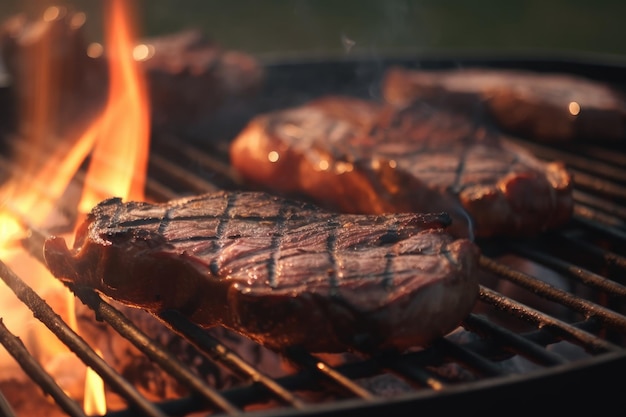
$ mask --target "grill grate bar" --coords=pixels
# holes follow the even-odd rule
[[[590,175],[578,170],[570,168],[569,170],[572,172],[575,185],[584,188],[591,190],[598,194],[606,196],[610,198],[618,198],[622,200],[626,200],[626,187],[617,184],[613,182],[607,181],[592,175]],[[622,175],[626,178],[626,170]]]
[[[170,400],[165,400],[154,403],[157,407],[169,416],[185,416],[190,413],[203,411],[204,405],[197,397],[186,397]],[[135,412],[131,409],[110,411],[106,413],[106,415],[101,417],[137,417]]]
[[[256,384],[243,386],[227,389],[222,392],[224,396],[233,402],[240,403],[251,403],[266,400],[266,390]],[[352,379],[365,378],[379,374],[379,366],[373,359],[367,359],[362,362],[342,364],[335,367],[336,370],[347,377]],[[287,386],[294,390],[302,388],[310,388],[312,384],[318,380],[318,373],[307,369],[300,372],[276,378],[276,382],[282,386]],[[166,410],[171,410],[173,415],[177,415],[176,410],[196,411],[198,408],[197,400],[191,397],[181,399],[165,400],[158,403],[159,408]],[[128,410],[122,410],[120,411],[108,413],[106,417],[135,417],[133,413]],[[399,362],[406,366],[415,355],[413,354],[403,355]],[[433,357],[430,353],[428,356]]]
[[[476,314],[470,314],[464,322],[464,327],[469,329],[488,338],[503,349],[510,352],[524,357],[535,363],[546,366],[552,366],[566,363],[568,361],[560,355],[544,349],[544,346],[540,346],[528,339],[516,333],[497,325],[483,317]]]
[[[115,371],[78,335],[58,316],[46,302],[42,299],[8,267],[0,260],[0,276],[22,302],[30,308],[36,318],[43,323],[86,364],[97,372],[108,385],[116,392],[128,400],[136,410],[141,410],[146,416],[165,417],[163,413],[137,391],[135,387]]]
[[[594,158],[605,164],[611,164],[618,167],[626,167],[626,155],[622,152],[617,152],[610,148],[602,148],[597,146],[581,143],[580,144],[572,143],[567,147],[577,155],[584,155],[590,158]],[[620,178],[623,182],[624,177]]]
[[[481,286],[480,295],[481,301],[485,302],[495,307],[500,310],[521,318],[532,323],[539,328],[546,328],[551,329],[558,333],[561,337],[571,342],[585,347],[587,351],[595,353],[601,353],[613,351],[621,351],[621,348],[596,336],[551,316],[529,307],[486,287]]]
[[[616,240],[620,240],[626,243],[626,232],[612,227],[608,225],[577,215],[575,215],[571,220],[571,224],[576,224],[587,229],[597,232]]]
[[[179,195],[170,188],[153,179],[152,177],[148,177],[146,184],[146,195],[150,197],[156,201],[165,201],[177,198]]]
[[[542,145],[532,141],[523,141],[509,137],[506,139],[529,150],[534,154],[543,159],[563,161],[574,174],[574,179],[577,184],[583,184],[578,182],[579,176],[585,179],[582,183],[600,184],[601,182],[598,177],[602,177],[614,180],[623,183],[626,178],[626,170],[622,168],[624,164],[617,160],[615,165],[611,165],[612,158],[602,158],[599,160],[590,159],[590,155],[601,156],[601,153],[594,153],[592,149],[587,153],[583,153],[584,157],[565,151],[561,148],[557,149]],[[623,187],[617,187],[623,191],[619,192],[624,195]],[[585,172],[595,175],[593,177],[585,173]]]
[[[167,159],[158,155],[154,154],[150,157],[150,168],[167,174],[168,179],[174,182],[179,187],[185,187],[192,192],[199,193],[213,192],[218,190],[218,187],[209,182],[205,181],[194,175],[190,175],[190,171],[178,165],[171,162]]]
[[[573,295],[532,277],[520,271],[514,270],[506,265],[481,255],[480,263],[482,267],[493,272],[506,279],[550,300],[555,301],[576,311],[582,314],[586,317],[594,317],[604,324],[622,331],[626,331],[626,317],[587,300]]]
[[[443,355],[455,358],[459,362],[485,376],[500,376],[505,375],[505,372],[499,367],[473,351],[469,349],[456,344],[444,338],[441,338],[433,342],[432,346],[440,350]]]
[[[407,379],[414,384],[419,383],[420,387],[425,387],[437,391],[438,391],[446,387],[446,383],[436,376],[419,366],[415,366],[409,363],[407,356],[403,356],[396,353],[390,353],[377,358],[382,366]]]
[[[572,277],[576,278],[581,282],[587,285],[604,291],[614,296],[626,297],[626,286],[620,284],[613,281],[609,280],[602,276],[578,266],[549,255],[545,252],[539,251],[526,246],[510,243],[510,245],[515,251],[544,265],[548,266],[552,269],[558,270]]]
[[[50,395],[61,408],[69,415],[75,417],[87,417],[78,403],[67,395],[63,390],[33,357],[22,343],[20,339],[12,334],[6,327],[0,318],[0,342],[15,359],[30,378],[40,386],[46,393]],[[4,416],[16,416],[10,408],[3,395],[0,404],[0,414]]]
[[[322,360],[301,349],[291,349],[284,354],[288,359],[295,363],[308,369],[311,369],[321,374],[329,380],[334,382],[348,392],[369,402],[375,398],[371,393],[342,374]]]
[[[230,415],[240,415],[240,410],[223,397],[201,379],[192,373],[186,365],[181,362],[174,356],[170,354],[161,346],[151,339],[139,329],[119,311],[109,304],[105,302],[92,290],[85,288],[78,288],[70,287],[74,293],[100,317],[108,323],[121,335],[132,342],[138,349],[185,385]]]
[[[222,188],[243,188],[243,182],[237,171],[229,164],[225,161],[229,161],[228,149],[216,149],[215,147],[209,148],[207,145],[202,148],[193,145],[185,140],[181,140],[176,136],[163,134],[159,134],[155,141],[159,144],[159,149],[161,153],[165,153],[169,157],[175,156],[178,160],[185,161],[198,171],[210,174],[213,180],[222,183]],[[210,148],[211,153],[207,152]],[[211,145],[220,145],[211,143]]]
[[[574,190],[573,194],[574,198],[577,203],[585,205],[601,211],[611,216],[620,218],[621,219],[626,219],[626,210],[624,207],[614,204],[610,201],[600,198],[594,196],[583,192],[578,190]]]
[[[622,219],[601,212],[592,207],[579,203],[575,205],[574,210],[574,216],[577,217],[582,218],[593,221],[598,224],[602,224],[614,228],[624,228],[626,224]]]
[[[3,394],[4,393],[0,392],[0,414],[4,417],[16,417],[14,410],[12,408],[6,398]]]
[[[593,245],[586,241],[564,234],[560,234],[561,238],[568,243],[584,250],[587,254],[591,254],[604,262],[605,266],[611,266],[619,268],[622,270],[626,271],[626,257],[600,247]]]
[[[277,398],[283,402],[291,405],[297,408],[304,408],[304,403],[294,395],[280,385],[273,379],[262,373],[238,356],[230,349],[208,334],[203,329],[184,318],[180,313],[173,311],[163,311],[159,316],[163,323],[173,331],[186,339],[198,349],[208,354],[210,359],[220,362],[236,373],[245,377],[263,386]]]

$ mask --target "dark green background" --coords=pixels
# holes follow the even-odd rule
[[[200,28],[226,46],[260,54],[292,53],[313,54],[346,54],[341,38],[347,38],[355,42],[351,53],[375,54],[398,50],[426,51],[448,49],[457,50],[538,51],[542,53],[554,51],[603,53],[626,56],[626,1],[536,0],[522,1],[500,0],[343,0],[141,0],[139,4],[141,29],[144,36],[152,36],[192,27]],[[89,35],[98,40],[101,24],[101,1],[95,0],[62,1],[88,13]],[[52,4],[45,1],[3,0],[0,4],[0,17],[5,18],[21,10],[32,9],[41,4]]]

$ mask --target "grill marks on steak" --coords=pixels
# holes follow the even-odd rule
[[[450,219],[444,214],[351,215],[328,212],[312,205],[255,192],[220,192],[159,204],[133,202],[123,203],[118,199],[109,199],[96,206],[78,230],[73,250],[69,250],[63,238],[53,237],[45,242],[44,255],[50,271],[62,280],[94,288],[118,301],[156,313],[174,308],[204,327],[223,325],[274,349],[302,346],[312,351],[341,351],[347,349],[407,348],[426,344],[454,329],[471,310],[479,294],[476,275],[478,248],[467,239],[455,239],[444,230]]]
[[[499,133],[461,113],[419,102],[400,110],[353,98],[330,96],[307,103],[299,107],[260,115],[253,119],[231,144],[230,155],[233,166],[251,183],[272,191],[292,195],[304,195],[321,205],[347,213],[431,212],[446,211],[454,218],[451,230],[456,236],[465,236],[472,232],[481,237],[501,235],[518,236],[535,235],[547,229],[558,227],[570,219],[573,207],[571,176],[561,162],[543,163],[527,151],[506,141]],[[349,118],[337,110],[343,105],[354,110]],[[277,160],[267,157],[272,154],[279,155]]]

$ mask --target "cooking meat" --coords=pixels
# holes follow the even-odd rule
[[[252,186],[287,195],[303,195],[325,208],[349,213],[430,212],[447,211],[454,220],[449,230],[457,236],[529,236],[563,225],[571,218],[573,205],[571,176],[561,162],[542,162],[525,150],[508,142],[498,133],[464,114],[422,103],[416,103],[401,110],[382,107],[365,100],[329,95],[298,107],[257,115],[231,143],[230,156],[232,164]],[[353,110],[346,116],[341,104]]]
[[[513,133],[545,141],[561,141],[583,138],[597,140],[618,140],[626,138],[626,100],[622,92],[607,83],[575,75],[559,73],[543,73],[520,70],[476,68],[444,70],[417,70],[395,67],[388,70],[383,81],[383,95],[388,102],[402,107],[416,100],[424,100],[462,108],[474,115],[486,116],[503,129]]]
[[[199,125],[221,108],[239,105],[254,97],[261,87],[264,79],[264,71],[260,62],[251,55],[245,52],[226,48],[209,38],[198,30],[186,30],[166,35],[146,39],[142,42],[151,46],[153,53],[149,58],[142,62],[147,78],[150,93],[153,123],[157,125],[172,126],[182,129],[190,124]]]
[[[62,237],[51,237],[45,243],[44,252],[49,271],[62,280],[94,288],[119,301],[157,314],[163,310],[176,309],[201,326],[222,325],[276,350],[299,345],[312,351],[329,352],[351,349],[404,349],[427,344],[457,327],[472,308],[478,295],[476,274],[478,247],[467,239],[455,239],[444,230],[450,219],[444,214],[350,215],[325,211],[315,206],[256,192],[218,192],[159,204],[139,202],[124,203],[116,198],[105,200],[95,207],[76,233],[73,249],[69,251]]]
[[[138,64],[145,75],[149,90],[151,121],[154,126],[179,131],[198,130],[220,111],[227,109],[234,112],[250,101],[261,88],[264,80],[264,68],[258,60],[246,52],[227,48],[212,40],[199,30],[184,30],[141,40],[150,52]],[[81,119],[78,115],[90,116],[102,106],[107,96],[109,59],[106,47],[102,55],[95,57],[88,56],[83,13],[67,10],[54,19],[28,17],[24,14],[15,15],[0,24],[0,55],[14,84],[14,89],[21,106],[26,109],[33,109],[40,98],[42,86],[36,81],[41,79],[41,65],[46,64],[49,93],[59,102],[57,108],[59,129],[74,125]],[[43,63],[43,57],[48,57],[51,62]],[[59,132],[58,137],[66,136],[66,132]],[[42,51],[50,52],[47,56]]]

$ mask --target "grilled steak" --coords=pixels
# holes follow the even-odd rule
[[[251,55],[245,52],[227,48],[197,30],[186,30],[141,40],[150,52],[139,64],[148,84],[152,125],[177,132],[203,129],[219,111],[229,110],[234,112],[250,101],[262,87],[265,75],[261,63]],[[47,110],[55,112],[57,118],[51,117],[59,129],[67,129],[100,108],[106,100],[109,83],[108,65],[109,58],[106,53],[97,57],[88,57],[85,30],[78,12],[67,10],[54,19],[30,18],[25,14],[16,15],[0,23],[0,56],[13,82],[15,93],[20,105],[27,109],[37,108],[43,87],[39,83],[42,65],[46,65],[46,91],[58,100],[58,107]],[[61,137],[69,135],[64,131],[56,134]],[[54,51],[46,56],[42,51]],[[41,62],[47,56],[51,62]]]
[[[158,126],[174,127],[185,130],[189,124],[200,125],[222,108],[234,103],[239,106],[256,95],[261,88],[264,80],[264,71],[261,63],[248,53],[226,48],[197,30],[184,31],[142,40],[153,48],[154,54],[142,62],[149,86],[152,114],[152,122]]]
[[[462,108],[476,116],[481,113],[509,132],[547,141],[565,141],[579,138],[613,140],[626,139],[626,102],[623,93],[608,84],[579,76],[557,73],[539,73],[530,71],[480,68],[431,71],[423,70],[413,70],[396,67],[388,70],[383,83],[383,95],[388,102],[402,107],[416,100],[424,100]]]
[[[328,208],[348,213],[429,212],[447,211],[455,221],[449,230],[458,237],[474,233],[481,238],[498,235],[529,236],[562,225],[570,219],[573,207],[571,176],[560,162],[544,163],[525,150],[506,142],[498,132],[491,130],[464,114],[421,103],[417,103],[399,111],[354,98],[324,97],[299,107],[260,115],[253,119],[231,144],[230,157],[233,165],[251,185],[287,195],[303,195]],[[345,108],[352,109],[348,118]]]
[[[105,200],[95,207],[77,232],[73,251],[68,250],[64,238],[52,237],[45,242],[44,253],[49,270],[59,279],[94,288],[119,301],[157,314],[165,309],[176,309],[203,327],[222,325],[276,350],[300,345],[312,351],[340,351],[353,348],[360,349],[406,348],[426,344],[454,329],[473,307],[478,294],[476,270],[478,249],[470,240],[453,238],[444,230],[450,219],[444,214],[350,215],[324,211],[317,207],[256,192],[218,192],[159,204],[137,202],[123,203],[118,199]]]

